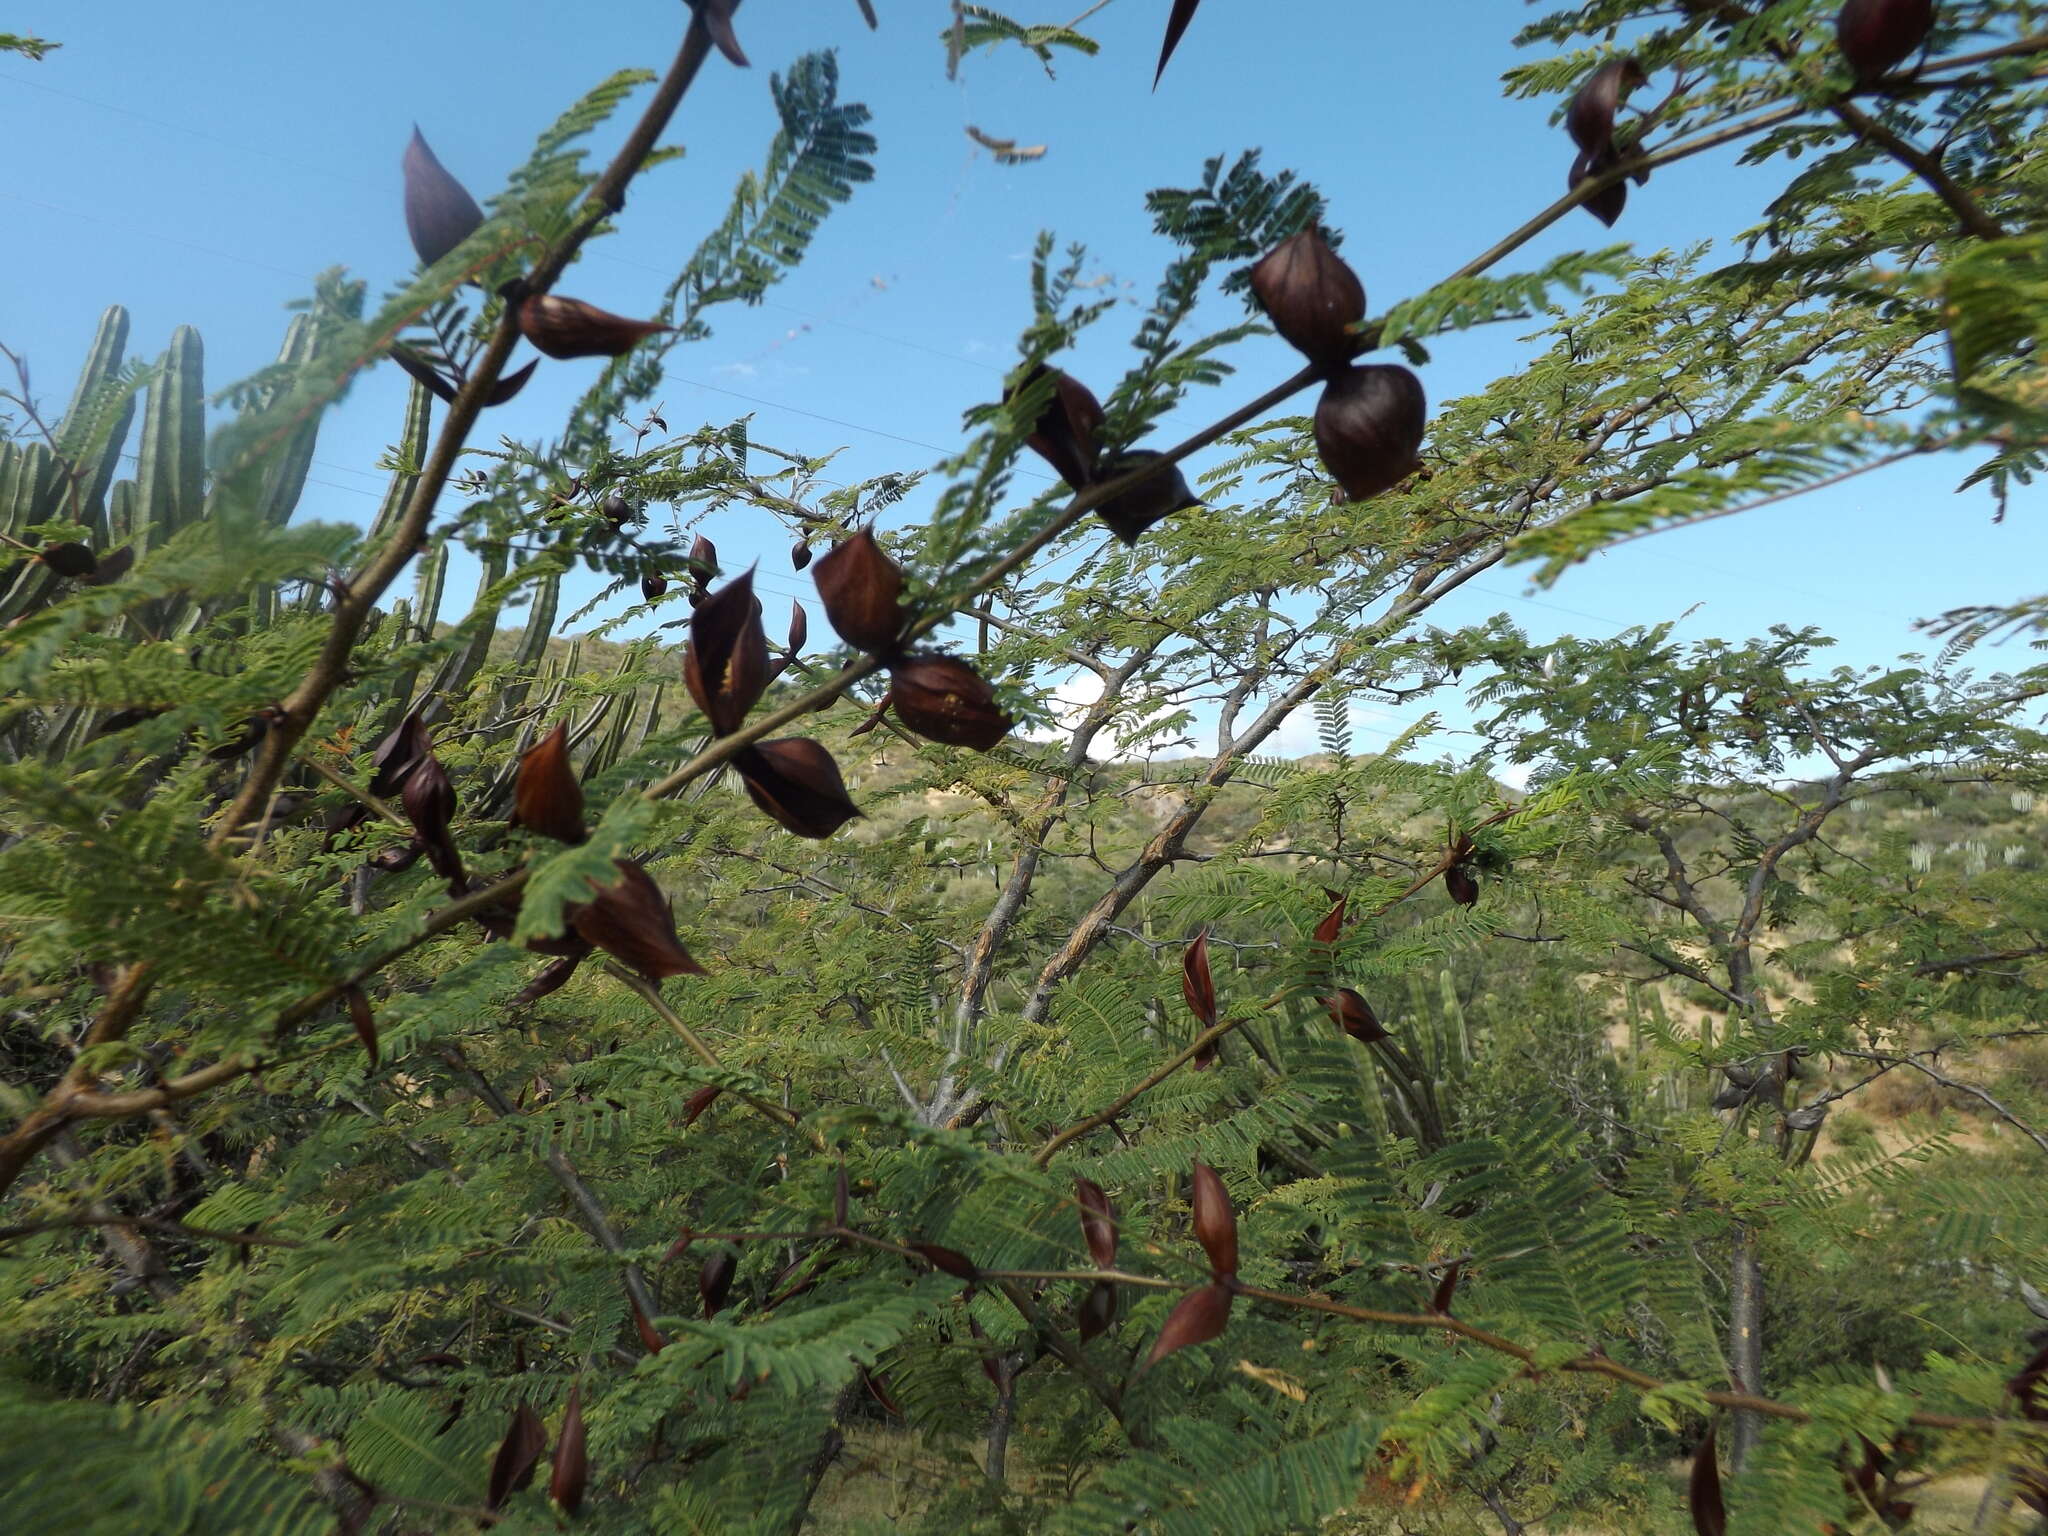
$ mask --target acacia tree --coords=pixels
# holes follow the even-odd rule
[[[918,1519],[1102,1528],[1278,1530],[1438,1488],[1463,1488],[1511,1530],[1510,1478],[1595,1501],[1599,1458],[1504,1472],[1500,1450],[1534,1401],[1605,1407],[1616,1384],[1693,1445],[1698,1528],[1886,1516],[1871,1493],[1916,1455],[2026,1470],[2043,1366],[1937,1355],[1891,1390],[1790,1376],[1778,1397],[1742,1358],[1724,1382],[1690,1349],[1661,1377],[1637,1361],[1712,1317],[1654,1315],[1667,1265],[1638,1182],[1596,1176],[1586,1130],[1558,1111],[1462,1128],[1419,1044],[1391,1038],[1367,993],[1507,928],[1545,869],[1656,780],[1657,759],[1604,751],[1517,803],[1485,776],[1350,754],[1349,701],[1423,696],[1478,660],[1518,672],[1498,636],[1422,629],[1432,605],[1501,561],[1540,556],[1550,576],[1610,541],[1959,447],[2001,491],[2036,467],[2032,173],[2039,129],[2031,8],[2010,4],[1822,7],[1603,4],[1553,13],[1524,36],[1565,50],[1509,76],[1512,91],[1565,95],[1570,192],[1430,290],[1376,315],[1317,191],[1245,154],[1148,200],[1175,249],[1122,379],[1099,393],[1056,369],[1058,353],[1109,314],[1044,242],[1012,386],[928,486],[909,474],[825,492],[810,459],[761,449],[744,426],[617,431],[719,302],[758,296],[866,175],[873,146],[823,56],[774,81],[781,134],[648,321],[603,314],[553,291],[584,243],[606,231],[708,58],[744,65],[733,0],[700,0],[666,76],[615,76],[566,114],[486,212],[416,140],[405,210],[424,268],[364,319],[362,290],[331,280],[199,465],[196,337],[146,374],[98,357],[71,411],[8,460],[25,555],[8,588],[4,891],[14,1127],[1,1141],[15,1337],[43,1344],[0,1412],[11,1467],[66,1457],[95,1476],[35,1483],[32,1512],[109,1528],[541,1526],[540,1457],[556,1508],[623,1528],[794,1529],[808,1520],[861,1402],[982,1455],[967,1485],[927,1470]],[[1501,276],[1529,238],[1582,209],[1612,224],[1648,173],[1738,141],[1763,170],[1802,156],[1752,245],[1723,267],[1613,247]],[[385,511],[366,534],[287,523],[319,417],[358,369],[390,356],[416,381]],[[841,649],[811,653],[802,618],[772,649],[746,576],[721,583],[714,542],[655,539],[637,519],[664,503],[692,524],[735,504],[791,523]],[[549,658],[562,574],[580,559],[689,619],[680,658],[655,632],[606,676]],[[481,413],[521,387],[520,342],[550,358],[613,357],[553,442],[463,461]],[[1548,327],[1531,365],[1428,416],[1416,373],[1434,336],[1535,311]],[[1228,380],[1231,346],[1269,322],[1306,365],[1177,445],[1149,440],[1166,411]],[[1743,1007],[1716,1063],[1837,1046],[1785,1038],[1755,975],[1756,917],[1718,918],[1717,984]],[[1725,1408],[1783,1429],[1725,1502],[1708,1418]],[[1216,748],[1142,776],[1102,762],[1111,744],[1170,738],[1213,707]],[[484,558],[469,619],[434,629],[452,540]],[[1255,757],[1297,710],[1316,709],[1330,753],[1300,766]],[[1067,38],[955,6],[948,49]],[[1045,742],[1011,734],[1073,672],[1101,689]],[[591,175],[573,142],[651,84],[622,150]],[[1210,286],[1249,295],[1242,324],[1190,333]],[[109,481],[140,389],[144,471],[127,491]],[[1987,699],[1956,697],[1944,718],[2019,749]],[[515,657],[493,663],[490,634],[510,602],[532,604]],[[1005,1479],[1018,1431],[1066,1478]],[[1028,448],[1066,487],[1026,501],[1015,468]],[[1602,1417],[1607,1455],[1651,1453],[1628,1415]],[[2025,604],[1957,617],[1971,635],[2035,621]],[[1384,1073],[1414,1135],[1360,1108]],[[1869,746],[1838,720],[1809,739],[1852,762]],[[1658,924],[1640,919],[1620,947],[1676,960]],[[1223,443],[1198,497],[1178,465]],[[417,562],[413,605],[382,606]],[[1317,388],[1313,419],[1273,414]]]

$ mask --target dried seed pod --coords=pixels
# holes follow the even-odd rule
[[[521,757],[515,780],[513,813],[509,824],[570,844],[579,844],[588,837],[583,817],[584,796],[570,761],[566,725],[559,724]]]
[[[1324,388],[1314,418],[1315,437],[1323,463],[1351,501],[1366,500],[1398,485],[1419,467],[1418,455],[1427,425],[1427,401],[1420,381],[1412,371],[1397,364],[1350,366],[1334,376]]]
[[[665,578],[657,574],[650,573],[642,577],[640,585],[644,601],[653,602],[666,592],[668,584]]]
[[[1859,85],[1869,83],[1892,71],[1923,47],[1935,20],[1934,0],[1846,0],[1836,22],[1837,42]]]
[[[971,666],[953,657],[922,652],[899,662],[892,671],[890,693],[897,716],[907,728],[933,742],[985,751],[996,746],[1015,723],[998,705],[993,690]]]
[[[1118,1293],[1115,1284],[1105,1281],[1098,1281],[1090,1287],[1077,1310],[1076,1320],[1078,1333],[1084,1343],[1107,1331],[1114,1321],[1118,1306]]]
[[[1358,339],[1353,329],[1366,315],[1366,293],[1358,276],[1328,243],[1319,227],[1303,230],[1277,246],[1251,269],[1252,291],[1281,336],[1313,362],[1336,365],[1347,361],[1357,349]]]
[[[1118,1232],[1114,1210],[1104,1190],[1090,1179],[1077,1177],[1075,1181],[1077,1198],[1082,1210],[1081,1223],[1084,1239],[1097,1268],[1109,1269],[1117,1262]]]
[[[629,1299],[629,1305],[636,1328],[643,1344],[651,1355],[658,1355],[665,1347],[667,1342],[663,1339],[637,1301]]]
[[[1219,1022],[1216,995],[1207,953],[1207,931],[1206,927],[1198,932],[1183,954],[1183,994],[1188,1006],[1205,1029],[1214,1027]]]
[[[572,1387],[553,1459],[549,1496],[565,1512],[572,1515],[579,1510],[585,1494],[589,1469],[579,1380]]]
[[[679,974],[705,974],[677,938],[671,906],[652,877],[636,862],[616,860],[620,882],[600,889],[594,899],[575,908],[572,925],[578,936],[654,982]]]
[[[963,1280],[974,1281],[979,1277],[979,1270],[970,1259],[956,1250],[935,1244],[908,1244],[909,1249],[938,1270]]]
[[[1614,148],[1614,131],[1617,114],[1631,91],[1647,82],[1646,74],[1633,56],[1609,60],[1587,78],[1568,105],[1565,121],[1568,132],[1584,155],[1600,159],[1611,158]]]
[[[751,570],[726,585],[695,609],[690,620],[690,637],[685,657],[685,680],[690,693],[717,736],[728,735],[738,729],[769,684],[769,661],[759,602],[753,594]]]
[[[747,68],[750,64],[735,35],[732,18],[734,7],[731,0],[689,0],[698,20],[719,51],[736,67]]]
[[[1710,1423],[1706,1436],[1695,1451],[1688,1483],[1688,1505],[1697,1536],[1725,1536],[1728,1519],[1719,1473],[1715,1431]]]
[[[1332,909],[1318,924],[1312,935],[1319,944],[1333,945],[1340,940],[1348,897],[1340,893],[1326,891],[1334,903]]]
[[[1371,1007],[1359,993],[1348,987],[1339,989],[1324,1000],[1333,1021],[1348,1035],[1362,1043],[1369,1044],[1374,1041],[1388,1038],[1387,1032],[1381,1025]]]
[[[802,653],[807,642],[808,634],[807,614],[801,604],[793,602],[786,642],[786,654],[792,658]]]
[[[90,578],[98,568],[98,561],[92,550],[84,544],[73,542],[46,544],[36,558],[56,575],[67,579]]]
[[[1457,1259],[1444,1268],[1430,1303],[1430,1310],[1436,1313],[1448,1315],[1463,1268],[1464,1259]]]
[[[1627,182],[1617,181],[1587,196],[1579,205],[1610,228],[1625,210],[1627,195]],[[1606,171],[1614,164],[1611,153],[1596,155],[1583,151],[1576,158],[1568,175],[1568,191],[1576,191],[1581,184]]]
[[[699,1282],[700,1299],[705,1317],[710,1319],[726,1306],[737,1270],[737,1256],[729,1249],[721,1249],[706,1259],[700,1269]]]
[[[1219,1175],[1209,1166],[1198,1162],[1192,1166],[1192,1222],[1194,1234],[1210,1260],[1214,1276],[1220,1283],[1234,1276],[1238,1266],[1238,1246],[1235,1217],[1231,1201]]]
[[[1145,1361],[1147,1369],[1179,1349],[1208,1342],[1220,1336],[1227,1324],[1233,1293],[1227,1286],[1212,1284],[1189,1292],[1171,1311]]]
[[[791,553],[791,561],[793,569],[800,572],[808,567],[812,560],[812,551],[808,542],[800,541],[793,546]]]
[[[379,1064],[380,1053],[379,1038],[371,1005],[361,987],[353,984],[344,988],[344,997],[355,1032],[366,1053],[370,1072],[375,1072]]]
[[[452,840],[451,821],[458,801],[444,768],[431,750],[406,773],[400,802],[436,873],[452,883],[463,879],[461,860]]]
[[[1072,376],[1037,363],[1004,392],[1006,402],[1044,378],[1052,379],[1052,394],[1026,439],[1027,447],[1040,454],[1070,488],[1079,490],[1095,479],[1095,465],[1099,451],[1097,436],[1104,419],[1104,411],[1094,394]]]
[[[1093,511],[1126,545],[1134,545],[1145,532],[1175,512],[1202,505],[1177,464],[1165,464]],[[1162,457],[1154,451],[1134,449],[1117,456],[1101,467],[1097,480],[1115,479]]]
[[[411,241],[423,265],[432,266],[457,247],[485,221],[483,213],[467,189],[444,168],[416,126],[403,158],[405,217]]]
[[[565,956],[550,961],[512,1000],[514,1006],[525,1006],[534,1003],[558,990],[569,981],[585,956],[578,954]]]
[[[497,406],[508,402],[517,396],[537,370],[539,359],[533,359],[520,369],[502,376],[490,389],[485,400],[485,406]]]
[[[82,579],[93,585],[109,585],[125,576],[133,565],[135,557],[133,547],[124,545],[97,559],[97,568]]]
[[[795,835],[818,839],[827,838],[847,821],[861,814],[848,795],[838,767],[828,750],[813,740],[794,738],[759,742],[732,761],[756,807]]]
[[[619,357],[648,336],[673,328],[658,322],[634,320],[601,309],[579,300],[553,294],[534,294],[523,300],[518,311],[521,332],[541,352],[559,361],[592,356]]]
[[[497,1511],[509,1495],[530,1485],[537,1463],[548,1445],[544,1424],[528,1402],[522,1399],[513,1413],[512,1421],[494,1457],[489,1477],[486,1508]]]
[[[716,1085],[708,1085],[693,1092],[685,1104],[684,1127],[690,1126],[721,1096],[724,1090]]]
[[[1467,865],[1459,862],[1446,869],[1443,877],[1446,891],[1457,904],[1466,907],[1472,907],[1477,903],[1479,895],[1478,881]]]
[[[1155,91],[1169,61],[1193,17],[1201,0],[1174,0],[1155,75]]]
[[[712,541],[700,533],[693,540],[687,559],[693,583],[701,594],[706,588],[709,581],[717,576],[720,568],[716,551]]]
[[[819,559],[813,576],[829,622],[847,644],[885,659],[893,656],[907,618],[900,601],[903,584],[902,568],[881,549],[870,530],[862,529]]]
[[[633,508],[626,498],[614,492],[605,498],[599,507],[600,515],[616,527],[621,527],[633,517]]]

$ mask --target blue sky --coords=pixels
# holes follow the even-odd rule
[[[879,177],[829,222],[808,264],[758,308],[718,310],[711,339],[672,353],[664,413],[673,426],[753,413],[756,439],[814,453],[841,447],[843,478],[925,466],[958,442],[961,410],[993,397],[1028,309],[1024,257],[1041,228],[1088,244],[1112,282],[1133,284],[1130,318],[1103,324],[1073,361],[1080,375],[1109,378],[1165,254],[1141,207],[1149,187],[1190,184],[1207,156],[1255,147],[1321,185],[1377,309],[1425,286],[1552,199],[1571,154],[1545,103],[1504,100],[1498,82],[1529,9],[1515,0],[1413,6],[1342,0],[1208,0],[1156,95],[1149,87],[1167,0],[1116,0],[1087,24],[1106,46],[1098,59],[1063,58],[1056,82],[1019,50],[977,56],[949,83],[940,46],[943,0],[876,0],[884,28],[868,34],[852,0],[753,0],[739,20],[754,71],[712,63],[669,134],[688,154],[640,184],[621,230],[572,271],[563,290],[629,314],[648,310],[774,130],[766,76],[810,48],[840,49],[843,95],[873,107]],[[98,312],[117,301],[134,312],[134,347],[154,354],[179,322],[201,329],[213,387],[266,363],[312,273],[340,263],[381,291],[412,263],[400,208],[399,158],[414,121],[479,197],[492,189],[563,105],[616,67],[665,63],[684,15],[680,0],[614,0],[579,8],[503,0],[363,0],[343,9],[218,0],[194,8],[127,0],[26,0],[9,22],[65,44],[44,62],[0,61],[0,130],[17,151],[0,193],[0,339],[33,360],[38,392],[59,410]],[[2037,496],[2023,495],[2000,526],[1985,495],[1951,495],[1964,464],[1920,464],[1747,516],[1631,544],[1532,594],[1516,570],[1495,572],[1437,615],[1445,623],[1506,611],[1535,634],[1600,634],[1689,612],[1684,633],[1745,636],[1778,621],[1817,624],[1840,639],[1839,659],[1872,664],[1926,645],[1910,622],[1961,603],[2010,599],[2038,589],[2048,558]],[[1549,230],[1518,263],[1623,237],[1646,250],[1726,236],[1756,216],[1769,178],[1705,158],[1666,172],[1633,196],[1614,237],[1584,215]],[[325,427],[301,516],[362,521],[382,486],[373,464],[392,433],[405,380],[389,367],[370,375]],[[1424,377],[1436,399],[1476,387],[1517,356],[1512,328],[1446,345]],[[491,429],[543,438],[598,364],[551,364]],[[809,597],[779,532],[761,540],[736,516],[708,528],[730,567],[759,553],[768,590]],[[1240,377],[1196,405],[1211,416],[1293,367],[1278,341],[1243,348]],[[967,139],[966,126],[1049,148],[1040,162],[1005,168]],[[1067,20],[1086,0],[1011,0],[1002,8],[1029,20]],[[2018,664],[2012,647],[1981,662]]]

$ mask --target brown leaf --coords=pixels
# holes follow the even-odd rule
[[[1194,1234],[1211,1262],[1213,1276],[1220,1282],[1235,1276],[1238,1265],[1238,1245],[1235,1215],[1230,1198],[1219,1176],[1209,1165],[1197,1162],[1192,1169],[1192,1222]]]
[[[950,1248],[934,1244],[908,1244],[909,1249],[936,1269],[960,1279],[974,1281],[980,1276],[977,1266],[963,1254]]]
[[[1090,1179],[1077,1177],[1075,1181],[1077,1198],[1082,1210],[1081,1223],[1084,1239],[1097,1268],[1111,1269],[1116,1263],[1119,1233],[1114,1209],[1105,1191]]]
[[[523,300],[517,313],[521,332],[541,352],[560,361],[591,356],[619,357],[650,335],[673,329],[659,322],[635,320],[609,312],[579,300],[553,294],[533,294]]]
[[[580,1384],[579,1380],[572,1387],[554,1455],[549,1491],[551,1499],[568,1514],[574,1515],[583,1503],[588,1477],[588,1464]]]
[[[1428,425],[1426,397],[1417,375],[1399,364],[1348,366],[1329,380],[1317,405],[1314,420],[1315,437],[1322,462],[1351,501],[1366,500],[1400,484],[1419,467],[1419,451]]]
[[[893,656],[907,617],[900,604],[903,581],[902,569],[881,549],[870,530],[862,529],[817,560],[813,578],[831,625],[848,644],[887,660]]]
[[[1097,398],[1081,383],[1068,374],[1037,363],[1004,392],[1006,402],[1047,376],[1052,380],[1052,396],[1038,416],[1025,444],[1041,455],[1071,489],[1080,490],[1095,478],[1095,465],[1099,450],[1097,436],[1105,415]]]
[[[681,974],[705,974],[677,938],[671,906],[652,877],[638,863],[617,859],[614,866],[621,872],[619,883],[601,889],[593,899],[575,909],[571,925],[584,941],[604,951],[653,982]]]
[[[642,1342],[650,1354],[660,1354],[666,1343],[638,1303],[629,1298],[629,1305],[637,1331]]]
[[[1146,531],[1176,512],[1204,504],[1195,496],[1178,464],[1161,464],[1156,470],[1094,509],[1095,513],[1126,545],[1134,545]],[[1113,458],[1101,467],[1097,480],[1116,479],[1162,458],[1152,450],[1132,449]]]
[[[496,1511],[511,1493],[526,1488],[531,1482],[537,1462],[546,1449],[547,1439],[544,1424],[528,1402],[522,1399],[514,1411],[511,1424],[496,1453],[490,1472],[486,1508]]]
[[[751,570],[725,585],[694,610],[690,619],[690,637],[685,658],[685,679],[691,695],[718,737],[738,730],[770,681],[768,650],[761,621],[761,607],[753,591]]]
[[[828,837],[847,821],[862,814],[849,797],[836,762],[823,746],[806,738],[765,740],[736,755],[732,762],[754,804],[774,821],[796,835],[819,839]]]
[[[1694,1527],[1699,1536],[1726,1536],[1727,1516],[1718,1467],[1715,1431],[1710,1424],[1706,1436],[1694,1455],[1688,1486],[1688,1502]]]
[[[468,191],[439,162],[417,126],[403,156],[404,208],[409,235],[422,264],[432,266],[457,247],[484,222],[484,214]]]
[[[1323,1000],[1333,1021],[1347,1034],[1365,1044],[1389,1037],[1371,1007],[1359,993],[1350,988],[1341,988]]]
[[[934,653],[920,653],[898,663],[891,673],[891,696],[897,716],[907,728],[933,742],[985,751],[995,747],[1015,723],[998,705],[993,691],[973,668],[959,659]]]
[[[1200,0],[1174,0],[1155,76],[1155,91],[1164,71],[1184,33],[1194,16]]]
[[[514,809],[510,824],[570,844],[581,844],[588,836],[583,816],[584,796],[570,760],[566,726],[560,723],[537,744],[521,756],[514,784]]]
[[[1077,1330],[1082,1341],[1087,1342],[1107,1331],[1114,1322],[1118,1306],[1118,1290],[1112,1282],[1100,1281],[1091,1286],[1078,1307],[1076,1318]]]
[[[729,1249],[721,1249],[706,1259],[700,1269],[699,1282],[700,1300],[706,1319],[713,1317],[725,1306],[733,1285],[737,1267],[737,1256]]]
[[[1367,304],[1362,282],[1330,245],[1320,229],[1311,226],[1279,245],[1252,267],[1252,291],[1281,336],[1312,361],[1332,365],[1344,364],[1359,348],[1355,328],[1365,319]]]
[[[1218,1022],[1217,1001],[1207,953],[1207,928],[1199,931],[1184,953],[1183,970],[1183,994],[1186,1002],[1204,1028],[1213,1028]]]
[[[371,1073],[377,1070],[380,1057],[379,1037],[371,1007],[366,995],[360,986],[351,984],[344,989],[344,996],[355,1032],[365,1051]]]
[[[1171,1311],[1145,1361],[1147,1369],[1179,1349],[1211,1341],[1221,1335],[1227,1323],[1234,1292],[1225,1286],[1213,1284],[1189,1292]]]
[[[1934,0],[1847,0],[1837,17],[1837,43],[1859,84],[1866,84],[1892,71],[1922,48],[1935,20]]]

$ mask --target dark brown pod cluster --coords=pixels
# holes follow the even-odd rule
[[[1566,109],[1566,125],[1579,151],[1568,174],[1568,189],[1576,190],[1583,182],[1611,170],[1619,159],[1614,140],[1616,118],[1629,93],[1648,79],[1637,60],[1627,57],[1608,61],[1586,79]],[[1583,206],[1606,225],[1613,226],[1626,206],[1627,184],[1619,180],[1584,199]],[[1647,180],[1647,171],[1638,171],[1636,178],[1639,184]]]
[[[440,163],[416,126],[403,158],[405,217],[411,241],[423,265],[432,266],[456,248],[485,221],[483,213],[467,189]]]
[[[649,336],[673,328],[659,322],[635,320],[612,313],[579,300],[553,294],[533,294],[521,301],[518,316],[521,333],[542,353],[559,361],[594,356],[618,357]]]
[[[1289,238],[1266,255],[1251,270],[1252,291],[1281,336],[1314,363],[1340,365],[1354,354],[1359,344],[1355,329],[1366,316],[1366,293],[1360,279],[1331,246],[1320,229],[1311,227]]]
[[[1367,500],[1401,483],[1419,467],[1419,452],[1427,427],[1427,403],[1422,384],[1412,371],[1400,365],[1382,364],[1345,367],[1326,384],[1314,416],[1315,439],[1324,465],[1351,501]]]
[[[570,926],[585,943],[606,952],[634,971],[657,983],[672,975],[704,973],[677,937],[671,905],[651,876],[637,863],[620,859],[614,862],[621,875],[617,883],[600,889],[593,899],[572,909]]]
[[[1836,24],[1837,44],[1859,85],[1868,84],[1897,68],[1923,47],[1935,21],[1934,0],[1847,0],[1839,13]]]
[[[1102,467],[1100,479],[1115,479],[1153,464],[1157,466],[1131,486],[1094,509],[1096,514],[1126,545],[1134,545],[1145,532],[1174,513],[1202,505],[1177,464],[1160,463],[1162,456],[1152,450],[1133,449],[1113,458]]]
[[[560,724],[521,757],[514,788],[514,810],[509,824],[571,845],[583,842],[588,836],[583,817],[584,797],[570,760],[566,726]]]
[[[1049,376],[1052,384],[1052,396],[1038,416],[1025,443],[1040,454],[1070,488],[1078,491],[1094,481],[1098,447],[1098,432],[1104,421],[1103,407],[1090,390],[1070,375],[1036,363],[1005,391],[1006,403]]]

